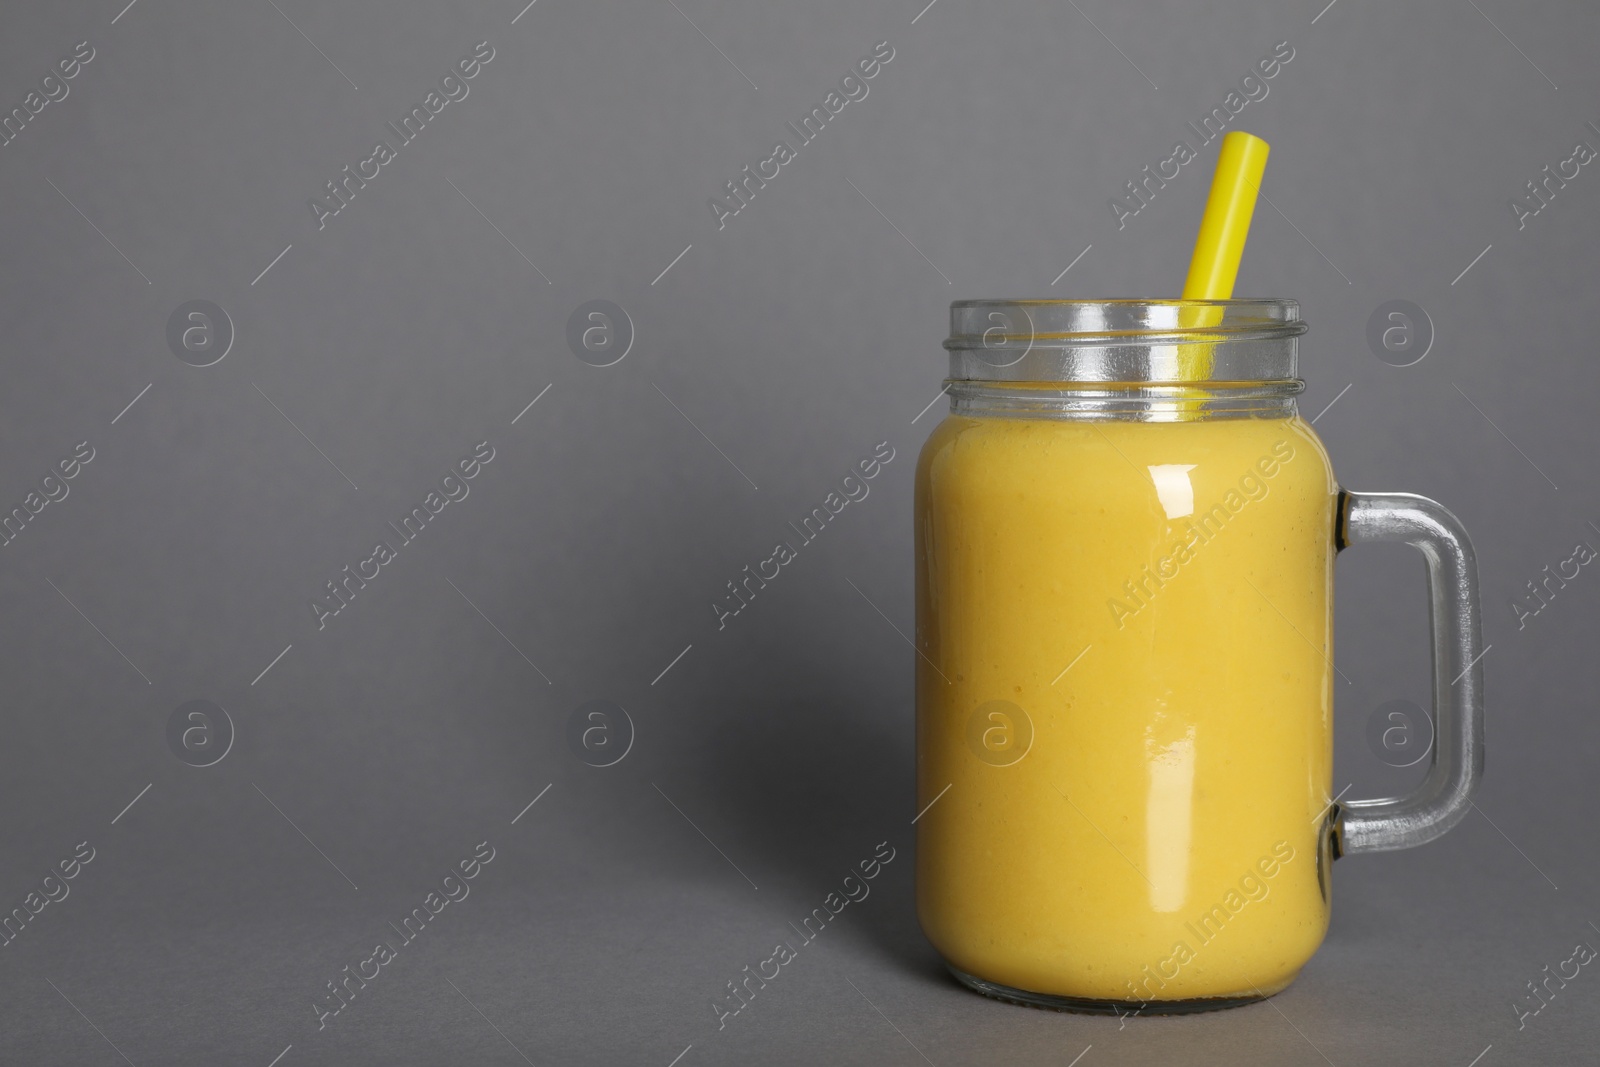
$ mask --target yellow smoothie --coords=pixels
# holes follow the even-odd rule
[[[1288,985],[1322,940],[1327,927],[1332,705],[1331,577],[1337,488],[1322,444],[1300,417],[1147,422],[950,416],[921,451],[916,486],[918,808],[934,803],[918,821],[918,914],[927,936],[952,967],[992,983],[1056,997],[1139,1003],[1268,995]]]

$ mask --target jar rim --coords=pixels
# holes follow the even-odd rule
[[[1022,299],[978,299],[954,301],[950,306],[950,334],[943,344],[950,355],[951,380],[1020,382],[1135,382],[1280,381],[1297,377],[1297,338],[1308,330],[1297,301],[1285,298],[1252,298],[1213,300],[1119,298],[1088,300]]]
[[[1080,344],[1093,339],[1147,339],[1178,344],[1193,335],[1195,340],[1217,340],[1219,335],[1296,336],[1308,330],[1300,316],[1298,301],[1287,298],[1250,298],[1207,300],[1174,298],[1044,299],[984,299],[954,300],[950,306],[951,333],[945,344],[946,349],[995,348],[1003,336],[1012,344],[1018,337],[1036,342],[1058,339]]]

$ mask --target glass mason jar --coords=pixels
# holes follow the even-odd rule
[[[1298,413],[1297,340],[1306,328],[1293,301],[1261,299],[1224,301],[961,301],[951,306],[949,414],[923,446],[916,478],[917,903],[922,928],[960,981],[984,993],[1039,1006],[1092,1011],[1184,1012],[1246,1003],[1285,989],[1321,943],[1329,921],[1329,864],[1340,854],[1411,847],[1438,837],[1463,817],[1483,763],[1479,608],[1473,547],[1454,515],[1426,497],[1342,491],[1319,438]],[[1385,800],[1336,800],[1332,794],[1333,558],[1347,544],[1405,540],[1425,556],[1432,609],[1435,743],[1427,778],[1413,794]]]

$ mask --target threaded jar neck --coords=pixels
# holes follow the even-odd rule
[[[1307,330],[1296,302],[1282,299],[1241,300],[961,301],[951,304],[951,334],[944,344],[950,359],[951,410],[957,414],[1066,419],[1128,419],[1140,421],[1185,421],[1219,418],[1292,416],[1304,383],[1297,376],[1297,338]]]

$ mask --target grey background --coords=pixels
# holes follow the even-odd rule
[[[83,439],[97,457],[0,557],[7,741],[0,753],[0,905],[10,910],[84,839],[97,856],[0,956],[0,1059],[8,1063],[672,1063],[1151,1063],[1557,1063],[1593,1057],[1600,983],[1587,969],[1519,1032],[1512,1002],[1596,928],[1594,649],[1600,580],[1586,570],[1521,631],[1509,601],[1581,539],[1598,545],[1593,313],[1599,176],[1591,164],[1519,233],[1506,201],[1600,122],[1599,9],[1574,3],[1143,3],[729,3],[717,0],[362,3],[99,0],[91,4],[8,3],[0,13],[0,106],[9,111],[81,39],[97,56],[0,156],[6,390],[0,396],[0,498],[10,508]],[[1426,493],[1448,503],[1475,534],[1484,586],[1491,747],[1480,812],[1425,850],[1341,861],[1329,940],[1292,988],[1266,1005],[1189,1019],[1096,1019],[1017,1009],[955,987],[917,931],[912,905],[911,621],[910,500],[915,453],[936,419],[947,301],[964,297],[1175,295],[1216,155],[1212,145],[1119,233],[1107,202],[1284,39],[1296,55],[1238,121],[1275,149],[1237,291],[1303,301],[1306,399],[1345,485]],[[1366,748],[1366,717],[1388,699],[1428,702],[1422,568],[1405,548],[1353,550],[1339,567],[1337,779],[1359,797],[1402,788],[1421,772],[1388,768]],[[721,633],[707,604],[880,440],[898,452],[870,492]],[[899,851],[873,889],[720,1033],[709,1002],[885,839]],[[306,604],[483,439],[497,456],[422,537],[320,633]],[[483,839],[498,851],[471,890],[320,1033],[311,1002]],[[495,60],[321,232],[306,202],[483,39]],[[896,58],[720,233],[706,202],[884,39]],[[638,335],[626,360],[599,370],[567,350],[566,317],[592,298],[624,306]],[[1395,369],[1366,348],[1368,314],[1396,297],[1425,307],[1438,334],[1422,363]],[[226,359],[195,369],[167,350],[166,318],[188,299],[215,300],[238,329]],[[191,768],[166,746],[167,716],[191,698],[225,706],[238,736],[216,766]],[[567,748],[568,716],[594,698],[626,707],[637,736],[622,762],[596,770]]]

